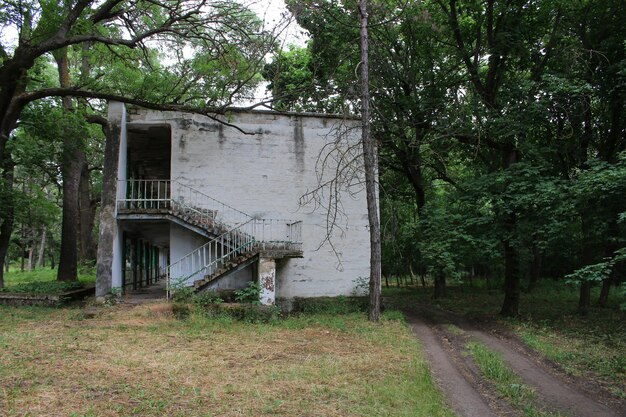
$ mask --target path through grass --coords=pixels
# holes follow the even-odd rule
[[[432,288],[387,288],[382,290],[389,303],[396,306],[409,306],[413,303],[431,303],[441,308],[468,316],[494,319],[507,326],[516,333],[531,347],[557,363],[569,373],[587,378],[592,377],[599,383],[619,397],[626,398],[626,314],[618,308],[623,301],[623,295],[613,289],[607,308],[592,307],[586,317],[577,314],[578,289],[558,282],[545,280],[531,293],[522,293],[521,304],[521,317],[514,319],[502,319],[498,315],[503,296],[499,288],[491,288],[464,286],[448,287],[448,297],[441,300],[432,300]],[[599,288],[595,288],[593,299],[597,297]]]

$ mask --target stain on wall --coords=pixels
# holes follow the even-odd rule
[[[303,125],[303,121],[301,117],[296,117],[294,125],[294,133],[293,137],[294,143],[294,151],[296,159],[296,168],[299,173],[303,173],[305,170],[305,147]]]

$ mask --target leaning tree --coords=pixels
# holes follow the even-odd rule
[[[20,122],[23,111],[30,103],[40,99],[62,98],[62,107],[69,113],[84,113],[86,120],[103,122],[102,118],[94,117],[94,110],[103,110],[103,100],[113,100],[155,109],[190,111],[210,115],[218,114],[230,105],[248,94],[259,79],[258,69],[274,46],[280,25],[269,31],[248,7],[235,1],[183,0],[23,0],[17,1],[9,0],[0,4],[0,23],[5,30],[0,37],[0,152],[3,204],[0,213],[0,255],[5,255],[12,227],[14,212],[11,195],[13,161],[8,145]],[[38,81],[36,67],[54,61],[59,71],[58,84],[46,84]],[[76,173],[66,169],[69,179],[78,176],[81,164],[74,164],[77,146],[67,146],[67,166],[74,166]],[[104,194],[111,193],[106,187],[115,187],[115,181],[104,182]],[[114,167],[104,166],[105,173],[114,171]],[[4,256],[0,256],[0,271],[4,262]],[[72,66],[71,61],[81,64]]]

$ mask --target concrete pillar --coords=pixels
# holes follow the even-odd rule
[[[96,295],[101,302],[112,289],[121,287],[122,279],[122,233],[116,220],[116,200],[118,195],[125,195],[125,190],[120,190],[117,181],[121,173],[125,176],[126,156],[126,114],[124,104],[117,102],[110,102],[108,117],[109,126],[105,148],[103,178],[103,191],[101,203],[100,225],[97,262]]]
[[[276,280],[276,263],[274,258],[260,257],[258,263],[257,273],[258,275],[258,281],[260,285],[260,301],[262,305],[274,305],[276,296],[275,286]]]

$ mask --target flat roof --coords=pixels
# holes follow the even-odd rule
[[[207,109],[204,111],[193,111],[193,109],[186,107],[181,107],[180,109],[172,108],[160,110],[156,108],[149,108],[131,104],[125,104],[126,108],[130,110],[137,109],[143,109],[151,111],[174,112],[197,114],[225,115],[229,113],[247,113],[258,114],[279,115],[293,117],[309,117],[337,119],[361,120],[359,116],[352,114],[341,114],[323,113],[307,112],[285,111],[281,111],[269,109],[263,109],[240,107],[228,107],[221,109],[214,109],[216,110]]]

